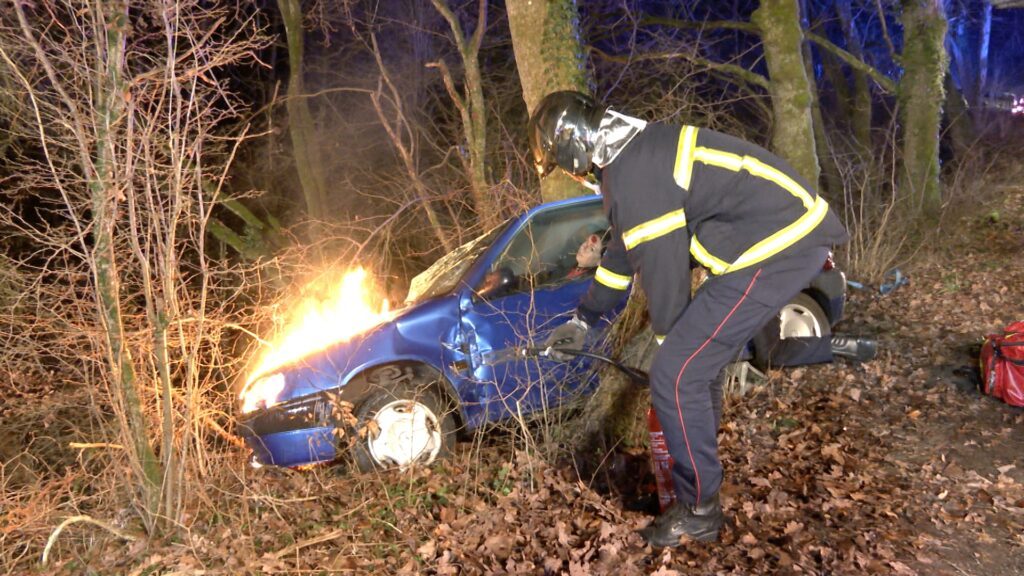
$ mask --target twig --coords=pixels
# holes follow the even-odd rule
[[[98,520],[86,515],[76,515],[68,518],[61,522],[49,537],[43,552],[41,562],[45,566],[47,563],[50,550],[59,535],[65,527],[73,523],[82,522],[87,522],[105,529],[123,539],[130,541],[135,541],[136,537],[114,527],[106,522]]]
[[[107,448],[122,450],[124,449],[123,445],[114,443],[101,442],[91,443],[70,442],[68,447],[75,449]]]

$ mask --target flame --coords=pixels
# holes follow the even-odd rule
[[[367,279],[367,272],[360,267],[343,273],[331,275],[329,280],[315,281],[301,291],[310,294],[302,299],[286,314],[287,321],[278,336],[262,355],[249,376],[247,383],[279,367],[340,342],[346,341],[392,317],[387,300],[374,297],[374,291]]]

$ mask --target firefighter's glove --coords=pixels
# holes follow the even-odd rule
[[[573,359],[573,355],[559,352],[554,349],[561,348],[576,350],[581,350],[590,327],[585,321],[574,315],[571,319],[554,330],[545,342],[544,347],[548,356],[558,361],[564,362]]]

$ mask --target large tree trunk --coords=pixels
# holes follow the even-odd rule
[[[899,87],[900,114],[903,133],[903,167],[901,183],[902,194],[910,201],[910,214],[936,217],[941,206],[941,185],[939,177],[939,132],[944,97],[943,82],[948,64],[944,43],[947,26],[941,0],[904,0],[902,18],[904,45],[901,58],[904,71]]]
[[[578,11],[574,0],[507,0],[506,4],[515,57],[527,110],[531,113],[546,94],[560,90],[588,91],[583,54],[578,27]],[[548,201],[579,195],[585,190],[559,171],[542,180],[541,189],[543,200]]]
[[[311,233],[316,239],[323,235],[323,227],[328,215],[326,185],[323,159],[316,141],[316,134],[311,112],[303,87],[303,67],[304,45],[303,15],[300,0],[277,0],[286,31],[289,63],[289,76],[286,105],[289,122],[289,131],[296,168],[300,181],[306,205],[307,215],[311,222]]]
[[[816,153],[812,113],[813,99],[804,61],[802,47],[804,37],[800,21],[797,0],[764,0],[751,17],[760,30],[771,82],[771,92],[774,114],[772,141],[773,150],[792,164],[803,177],[813,184],[817,184],[819,176],[819,166]]]

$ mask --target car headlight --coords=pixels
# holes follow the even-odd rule
[[[242,403],[241,412],[245,414],[258,409],[271,407],[276,404],[286,382],[285,377],[282,373],[276,373],[261,377],[246,386],[240,396]]]

